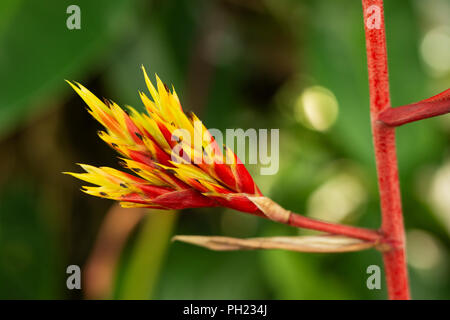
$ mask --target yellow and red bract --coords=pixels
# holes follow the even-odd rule
[[[91,195],[120,201],[123,207],[143,207],[165,209],[175,209],[222,206],[260,215],[257,208],[248,198],[262,195],[243,163],[228,147],[219,148],[214,138],[193,113],[188,116],[184,113],[177,95],[174,89],[170,90],[156,75],[157,87],[153,86],[143,66],[142,69],[152,100],[143,93],[139,93],[147,113],[141,113],[127,106],[127,112],[110,100],[102,101],[79,83],[68,82],[86,103],[90,114],[105,127],[106,131],[99,131],[99,137],[121,155],[120,165],[131,171],[134,175],[107,167],[97,167],[79,164],[87,173],[66,173],[97,186],[84,186],[82,190]],[[200,133],[201,141],[200,145],[176,135],[178,129],[184,129],[193,137]],[[173,162],[173,148],[178,144],[182,150]]]

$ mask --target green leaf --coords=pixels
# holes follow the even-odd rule
[[[124,33],[120,27],[121,21],[129,15],[132,1],[118,0],[113,1],[105,0],[90,1],[84,0],[76,1],[81,10],[81,30],[69,30],[66,25],[66,19],[71,15],[66,13],[67,7],[71,5],[73,1],[55,1],[50,5],[44,1],[34,1],[20,2],[10,1],[1,3],[0,18],[4,18],[0,27],[0,81],[2,85],[0,91],[0,136],[6,134],[38,111],[46,109],[53,104],[47,102],[48,97],[56,97],[59,90],[64,87],[64,79],[79,78],[83,71],[110,49],[114,39]]]

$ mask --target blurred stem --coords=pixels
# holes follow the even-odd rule
[[[147,299],[151,298],[157,283],[158,277],[170,240],[176,217],[175,212],[156,210],[150,210],[153,211],[145,216],[142,228],[140,231],[129,260],[129,264],[127,265],[122,287],[118,295],[118,299]]]
[[[410,299],[405,250],[405,240],[403,219],[396,153],[395,128],[387,126],[377,121],[380,113],[391,108],[389,86],[383,4],[383,0],[362,0],[363,7],[369,80],[370,98],[370,109],[377,170],[382,214],[382,231],[384,240],[391,245],[390,249],[383,252],[383,257],[387,282],[388,294],[390,299]]]
[[[107,213],[101,226],[93,249],[87,262],[85,267],[84,278],[84,290],[86,299],[111,299],[117,266],[123,248],[130,234],[145,215],[145,208],[131,208],[127,209],[123,208],[118,204],[114,204]]]

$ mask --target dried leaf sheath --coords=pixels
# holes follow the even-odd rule
[[[302,252],[327,253],[348,252],[364,250],[372,248],[377,244],[374,242],[364,241],[352,238],[332,235],[310,236],[284,237],[274,237],[258,238],[240,239],[228,237],[214,236],[193,236],[179,235],[172,238],[175,241],[180,241],[204,247],[212,250],[221,251],[246,250],[269,249],[279,249]]]
[[[261,196],[260,192],[244,165],[232,151],[225,146],[218,146],[213,137],[194,114],[187,116],[183,111],[175,90],[170,91],[156,75],[157,87],[154,87],[143,68],[144,75],[151,99],[144,93],[139,93],[147,113],[139,113],[130,106],[126,112],[112,101],[102,101],[79,83],[68,82],[86,103],[90,114],[106,128],[98,134],[101,138],[121,155],[121,165],[133,174],[106,167],[97,167],[79,164],[87,173],[67,173],[96,186],[84,186],[82,190],[91,195],[119,201],[123,207],[144,207],[170,209],[223,206],[250,213],[261,214],[253,203],[246,196]],[[172,149],[178,145],[181,150],[176,156],[176,161],[172,161]],[[186,140],[185,136],[177,135],[180,128],[189,133],[191,141]],[[197,133],[202,143],[196,144],[194,140]]]

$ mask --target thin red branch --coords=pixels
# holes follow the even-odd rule
[[[322,221],[310,218],[304,216],[285,209],[269,198],[265,197],[248,197],[248,199],[254,203],[259,209],[255,214],[262,217],[268,218],[274,221],[296,227],[315,230],[337,235],[341,235],[349,237],[372,242],[378,245],[382,242],[382,237],[380,233],[374,230],[350,226]]]
[[[315,230],[324,232],[332,234],[341,235],[377,243],[381,242],[381,234],[374,230],[363,228],[345,225],[326,222],[313,219],[297,214],[291,213],[287,224],[295,227]]]
[[[382,232],[385,240],[392,245],[391,249],[383,253],[389,299],[410,299],[405,252],[405,241],[403,219],[398,174],[395,138],[395,128],[387,126],[377,121],[380,112],[387,110],[391,107],[389,89],[386,45],[383,4],[383,0],[362,0],[363,6],[369,79],[370,99],[370,109],[377,170],[382,214]]]
[[[378,120],[389,126],[400,126],[415,121],[450,113],[450,89],[447,90],[433,97],[419,102],[394,108],[390,108],[378,114]]]

